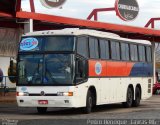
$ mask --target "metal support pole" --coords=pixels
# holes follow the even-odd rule
[[[4,95],[5,97],[7,87],[6,82],[6,76],[3,78],[5,78],[5,82],[4,89]]]
[[[34,0],[30,0],[30,2],[31,12],[35,12],[35,7]]]
[[[155,47],[155,43],[152,42],[152,50],[153,64],[153,76],[154,80],[153,78],[153,84],[157,83],[156,82],[156,74],[155,76],[156,72],[156,64],[155,51],[156,53]]]
[[[87,18],[87,20],[91,20],[92,17],[94,17],[94,21],[97,21],[98,19],[98,12],[112,11],[116,11],[115,10],[114,6],[113,8],[98,8],[93,10]]]
[[[29,23],[24,24],[24,33],[33,32],[33,19],[29,19],[28,22]]]

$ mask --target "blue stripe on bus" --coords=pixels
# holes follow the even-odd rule
[[[130,76],[135,77],[149,77],[153,76],[153,64],[151,63],[145,63],[141,62],[143,63],[135,63],[132,68],[130,75]]]

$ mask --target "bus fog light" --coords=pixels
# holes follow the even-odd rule
[[[65,103],[69,103],[69,100],[64,100]]]

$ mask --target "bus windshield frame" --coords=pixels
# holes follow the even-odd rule
[[[45,47],[44,43],[39,44],[42,45],[43,48],[39,50],[31,51],[20,51],[20,47],[19,46],[18,58],[17,63],[18,61],[17,68],[17,73],[18,77],[17,82],[17,86],[65,86],[70,86],[74,85],[74,69],[75,71],[74,64],[74,57],[75,51],[76,37],[74,36],[64,36],[60,35],[62,36],[31,36],[32,38],[34,37],[38,38],[47,37],[65,37],[65,38],[69,37],[74,40],[69,43],[73,43],[73,46],[68,48],[72,48],[72,50],[58,50],[60,51],[54,50],[56,51],[46,50],[44,49]],[[30,36],[26,37],[22,37],[22,38],[21,42],[24,39],[30,38]],[[23,80],[19,77],[22,77],[22,75],[26,75],[23,79]],[[32,79],[36,79],[36,76],[38,80],[36,82]],[[25,67],[28,68],[32,68],[30,69],[25,69]],[[50,76],[50,78],[47,78],[47,76]],[[35,71],[32,70],[35,69]],[[21,81],[25,80],[24,81],[24,82]],[[26,63],[29,62],[28,64]],[[40,68],[43,67],[42,69]],[[35,72],[34,74],[32,73]],[[28,76],[27,74],[28,72]]]

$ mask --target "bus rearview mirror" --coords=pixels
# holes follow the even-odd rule
[[[10,66],[9,70],[10,68],[10,73],[13,74],[13,64],[14,66],[13,61],[12,59],[10,62]]]

